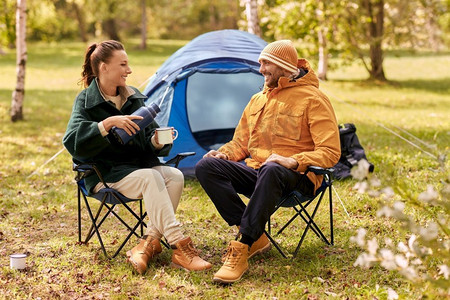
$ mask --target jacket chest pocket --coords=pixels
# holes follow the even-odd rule
[[[302,123],[303,113],[296,113],[291,111],[285,110],[279,110],[276,117],[275,124],[275,135],[293,140],[300,140]]]

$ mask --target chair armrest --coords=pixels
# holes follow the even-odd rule
[[[166,165],[170,165],[172,164],[177,168],[180,162],[180,161],[189,156],[195,155],[197,153],[195,152],[181,152],[183,153],[179,153],[174,157],[168,160],[165,164]]]
[[[307,171],[306,169],[305,176],[308,172],[312,172],[317,175],[331,175],[333,171],[334,173],[334,168],[324,168],[316,166],[308,166]]]
[[[97,175],[106,188],[110,188],[104,180],[103,177],[95,164],[96,163],[81,163],[79,164],[73,163],[73,170],[77,172],[75,179],[77,182],[81,180],[94,173]]]

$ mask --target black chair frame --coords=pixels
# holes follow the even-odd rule
[[[143,210],[142,199],[131,199],[126,197],[116,190],[108,186],[99,170],[94,163],[85,163],[75,164],[74,162],[73,170],[77,172],[75,179],[77,183],[78,213],[78,242],[86,245],[95,234],[98,239],[104,254],[107,258],[111,259],[117,256],[128,241],[133,235],[139,238],[144,235],[144,227],[147,227],[146,222],[144,220],[147,215]],[[104,244],[100,231],[100,227],[110,214],[114,215],[129,231],[128,235],[124,239],[112,256],[109,255]],[[105,187],[95,194],[90,196],[84,185],[84,179],[94,173],[97,175]],[[82,222],[81,218],[82,206],[82,197],[91,222],[91,225],[84,240],[82,240]],[[113,210],[117,205],[123,205],[129,213],[133,216],[136,222],[132,227],[120,216]],[[173,158],[167,161],[164,165],[173,165],[177,167],[182,159],[195,154],[195,152],[184,152],[178,154]],[[94,214],[87,198],[94,198],[100,201],[100,206]],[[127,203],[139,201],[139,210],[138,215]],[[162,240],[163,245],[169,248],[168,243]],[[140,236],[136,231],[140,229]],[[100,218],[102,212],[105,214]]]
[[[315,197],[306,197],[297,191],[293,191],[288,195],[280,199],[272,214],[272,217],[281,207],[288,208],[292,207],[295,211],[295,213],[289,220],[276,234],[277,235],[281,234],[298,216],[307,224],[304,230],[293,254],[293,258],[296,257],[303,242],[309,230],[313,231],[317,237],[328,245],[334,245],[333,213],[332,194],[332,180],[331,175],[334,170],[333,168],[324,169],[324,168],[313,166],[309,166],[305,173],[306,174],[312,172],[317,175],[323,175],[323,181],[321,186],[316,192]],[[329,240],[319,227],[314,220],[323,198],[328,192],[329,204],[330,238]],[[271,242],[284,258],[287,258],[287,256],[280,246],[271,235],[271,222],[269,217],[267,232],[266,230],[265,233]],[[314,203],[316,202],[311,215],[307,210],[307,208]]]

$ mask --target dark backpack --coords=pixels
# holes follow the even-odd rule
[[[340,141],[341,145],[341,156],[339,162],[334,166],[335,170],[332,175],[337,179],[343,179],[351,177],[351,168],[357,164],[359,160],[363,159],[367,159],[363,147],[362,147],[356,134],[356,128],[354,124],[351,123],[339,124]],[[369,162],[369,172],[374,172],[374,165]]]

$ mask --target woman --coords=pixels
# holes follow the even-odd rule
[[[129,198],[142,198],[150,219],[147,234],[141,238],[139,244],[127,252],[128,261],[141,274],[146,271],[149,260],[162,251],[160,240],[164,235],[173,250],[172,261],[173,266],[190,270],[203,270],[211,268],[211,264],[200,258],[190,238],[184,236],[175,217],[175,212],[180,200],[184,182],[184,176],[178,169],[162,165],[157,156],[167,156],[171,148],[171,144],[159,144],[154,132],[158,125],[154,120],[145,130],[139,131],[139,126],[132,121],[143,117],[129,115],[143,105],[146,98],[136,88],[126,85],[127,76],[132,72],[128,64],[128,57],[122,44],[113,40],[92,44],[86,51],[82,74],[82,79],[85,89],[77,96],[63,141],[64,145],[76,161],[84,161],[95,162],[109,186],[117,190]],[[124,129],[130,135],[137,133],[125,146],[116,142],[110,130],[115,127]],[[95,193],[104,187],[97,175],[86,177],[85,184],[89,191]]]

